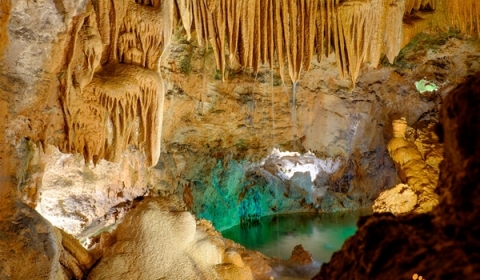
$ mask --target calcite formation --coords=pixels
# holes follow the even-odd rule
[[[447,1],[446,9],[448,9],[447,15],[451,25],[455,27],[460,29],[462,32],[470,34],[480,36],[480,2],[473,0],[467,0],[465,1]]]
[[[294,84],[299,81],[301,72],[309,70],[311,60],[315,53],[319,61],[333,51],[336,56],[336,61],[341,74],[350,77],[355,84],[363,63],[368,63],[372,67],[377,67],[383,54],[392,62],[402,48],[414,35],[433,24],[444,28],[446,23],[438,20],[445,18],[441,16],[421,20],[424,13],[415,12],[431,12],[438,8],[440,13],[445,13],[445,6],[452,8],[449,19],[452,24],[469,33],[478,32],[478,5],[472,0],[461,2],[453,0],[379,0],[357,1],[321,0],[287,1],[283,0],[257,1],[248,0],[238,1],[221,0],[207,1],[184,0],[178,1],[180,16],[189,38],[193,23],[200,46],[209,42],[215,51],[217,66],[224,79],[226,63],[226,48],[231,62],[250,68],[257,72],[261,64],[269,64],[272,69],[276,62],[281,77],[284,78],[284,63],[288,66],[289,77]]]
[[[220,271],[220,275],[227,276],[235,275],[243,277],[238,279],[253,279],[251,270],[245,266],[239,255],[231,256],[236,251],[225,252],[226,246],[221,236],[212,229],[211,224],[200,221],[196,222],[194,216],[188,212],[177,209],[174,203],[161,199],[147,198],[128,214],[123,222],[111,235],[103,234],[100,242],[94,250],[100,253],[102,258],[89,275],[87,279],[107,279],[124,277],[131,279],[233,279],[226,277],[220,278],[216,271]],[[229,266],[234,272],[227,273],[223,272]],[[224,266],[218,266],[224,263]]]
[[[91,254],[84,248],[79,243],[74,237],[53,226],[34,210],[13,196],[5,195],[2,199],[2,205],[0,209],[0,229],[3,233],[0,237],[0,278],[7,279],[82,279],[93,265],[95,260]],[[3,185],[3,190],[7,189],[7,185]]]
[[[86,14],[74,19],[73,45],[67,58],[67,67],[65,75],[61,77],[64,94],[61,98],[67,125],[68,138],[64,151],[83,154],[87,162],[97,163],[100,158],[117,162],[128,145],[134,145],[147,154],[146,164],[150,166],[156,164],[159,154],[163,100],[163,86],[158,67],[159,60],[169,42],[172,31],[172,6],[170,2],[138,3],[132,1],[119,1],[113,5],[107,1],[99,1],[90,6]]]
[[[431,211],[438,203],[438,195],[434,192],[438,182],[438,160],[434,160],[427,162],[428,155],[422,154],[417,146],[412,142],[406,139],[405,136],[407,125],[405,118],[401,118],[393,121],[393,133],[394,137],[390,140],[387,147],[389,152],[397,167],[398,171],[403,183],[394,188],[384,191],[375,201],[372,207],[375,212],[390,212],[396,215],[412,212],[421,213],[425,213]],[[437,145],[436,149],[441,150],[441,145]],[[434,151],[431,156],[436,156]]]
[[[217,67],[224,78],[225,68],[225,47],[228,41],[228,57],[232,61],[257,72],[261,64],[269,64],[272,69],[277,61],[280,75],[284,79],[284,64],[287,63],[289,76],[294,84],[299,81],[301,72],[309,70],[312,57],[316,54],[319,61],[326,55],[335,52],[340,72],[356,81],[362,63],[367,60],[377,67],[380,57],[390,45],[395,45],[386,50],[392,60],[401,48],[398,34],[386,32],[391,30],[402,31],[402,18],[405,5],[403,1],[354,1],[324,0],[290,1],[221,1],[192,1],[191,10],[185,5],[180,9],[181,17],[187,21],[184,25],[187,29],[193,20],[200,46],[209,40],[216,54]]]

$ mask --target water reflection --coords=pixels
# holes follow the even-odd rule
[[[284,259],[288,259],[294,247],[299,244],[302,244],[305,250],[309,251],[316,260],[320,262],[328,262],[335,251],[339,250],[346,239],[354,234],[357,229],[356,222],[360,216],[371,214],[371,210],[363,210],[356,212],[334,213],[319,214],[315,213],[306,213],[290,214],[271,216],[261,218],[259,222],[248,226],[236,226],[222,232],[223,236],[243,245],[249,249],[256,250],[270,257],[280,257]]]

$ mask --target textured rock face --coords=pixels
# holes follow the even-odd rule
[[[418,198],[414,191],[406,184],[398,184],[393,188],[382,192],[376,200],[372,206],[373,211],[377,213],[382,213],[387,212],[391,213],[395,215],[408,213],[413,211],[418,202]]]
[[[87,250],[82,247],[76,239],[59,229],[53,227],[51,223],[34,210],[15,197],[15,193],[9,193],[7,184],[2,179],[2,203],[0,207],[0,247],[0,279],[82,279],[94,263],[94,259]]]
[[[102,259],[89,274],[88,279],[118,279],[126,277],[128,279],[220,279],[215,270],[215,265],[221,264],[224,257],[225,246],[220,236],[209,233],[213,229],[204,227],[196,223],[195,219],[189,212],[178,211],[172,203],[162,200],[147,199],[126,215],[124,220],[110,236],[104,237],[97,249],[102,251]],[[244,266],[241,258],[235,262],[230,254],[226,258],[227,262],[237,269],[232,273],[248,276],[248,269],[242,269]],[[251,279],[251,272],[249,277],[238,279]]]
[[[433,125],[429,125],[423,129],[418,129],[414,133],[410,133],[411,138],[415,134],[419,135],[415,141],[407,140],[405,136],[407,125],[405,118],[392,121],[394,137],[388,143],[388,150],[397,167],[400,177],[405,184],[399,184],[394,188],[384,191],[380,195],[375,201],[372,207],[376,213],[389,212],[396,215],[410,212],[423,213],[430,212],[434,206],[438,205],[438,195],[434,192],[438,182],[438,176],[439,164],[443,157],[442,155],[443,149],[442,145],[438,143],[438,138],[433,131]]]
[[[61,153],[56,147],[48,146],[41,150],[31,145],[29,167],[37,175],[26,178],[21,189],[24,200],[55,225],[62,228],[70,234],[78,235],[91,225],[95,226],[95,222],[103,222],[105,227],[115,222],[115,213],[121,211],[125,203],[145,194],[148,190],[149,171],[145,164],[145,157],[137,151],[132,150],[125,153],[119,163],[112,163],[102,160],[95,166],[86,164],[82,156]],[[86,231],[96,230],[93,228]]]
[[[408,129],[407,138],[431,167],[435,166],[441,157],[429,147],[435,143],[428,140],[429,134],[416,126],[428,121],[434,121],[443,96],[464,77],[480,68],[477,63],[469,63],[478,58],[478,46],[464,43],[455,35],[421,34],[401,54],[402,60],[393,65],[385,65],[377,70],[366,71],[359,77],[356,88],[349,92],[349,81],[341,78],[335,71],[333,55],[320,62],[313,61],[310,70],[297,85],[294,102],[290,84],[282,85],[278,76],[263,67],[255,78],[230,69],[230,79],[224,83],[215,79],[213,55],[185,41],[174,41],[165,65],[167,90],[163,132],[164,138],[161,159],[155,170],[159,176],[153,190],[160,192],[174,190],[184,198],[186,205],[198,215],[214,221],[216,226],[223,228],[227,223],[221,220],[225,213],[234,218],[225,218],[229,226],[241,220],[242,214],[237,206],[243,204],[264,206],[248,208],[252,215],[256,211],[263,214],[278,211],[292,211],[316,208],[321,211],[340,211],[370,205],[380,192],[402,182],[396,176],[393,162],[387,152],[386,143],[393,135],[391,123],[394,118],[404,116],[415,129]],[[285,202],[297,195],[288,195],[302,179],[302,174],[290,181],[251,168],[271,153],[272,147],[299,152],[310,150],[321,160],[338,159],[342,162],[339,172],[332,176],[321,174],[313,184],[323,199],[311,203],[305,196],[305,208],[299,202],[280,204],[274,202],[277,194],[286,193]],[[420,93],[415,86],[415,81],[426,79],[441,87],[436,91]],[[252,203],[254,197],[261,203]]]
[[[440,197],[440,203],[430,214],[410,215],[396,218],[390,214],[379,214],[360,220],[358,233],[346,241],[341,251],[334,254],[331,261],[323,266],[316,279],[390,279],[394,277],[408,280],[415,274],[420,275],[426,279],[475,279],[480,277],[479,257],[477,252],[480,248],[478,237],[480,231],[478,223],[474,222],[478,217],[480,196],[479,173],[480,161],[478,144],[480,140],[478,119],[480,115],[477,109],[480,105],[479,91],[480,77],[478,73],[453,91],[445,98],[441,112],[441,138],[444,142],[445,158],[440,167],[440,177],[437,192]]]
[[[49,222],[42,218],[39,214],[29,207],[19,201],[11,202],[6,199],[2,199],[2,208],[0,211],[0,230],[2,234],[0,238],[0,279],[66,279],[59,277],[64,275],[60,265],[60,249],[61,245],[57,243],[57,239],[53,228]]]

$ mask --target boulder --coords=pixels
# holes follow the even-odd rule
[[[197,224],[193,215],[188,212],[178,210],[173,203],[163,199],[147,198],[126,215],[125,219],[111,235],[104,238],[97,250],[103,250],[103,256],[100,262],[96,265],[88,276],[88,280],[103,279],[218,279],[214,266],[221,263],[224,249],[221,243],[217,241],[201,228],[197,228]]]

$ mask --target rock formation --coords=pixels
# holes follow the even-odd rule
[[[396,218],[390,214],[379,214],[362,219],[359,223],[359,229],[356,235],[346,241],[341,251],[335,253],[329,263],[323,265],[320,272],[314,279],[388,279],[394,278],[409,279],[416,274],[426,279],[474,279],[480,277],[479,262],[477,251],[480,245],[478,239],[479,227],[475,221],[479,213],[478,199],[480,200],[478,175],[480,164],[480,150],[477,146],[480,140],[478,120],[480,116],[477,109],[480,105],[479,91],[480,75],[478,74],[448,94],[442,107],[440,137],[443,141],[445,150],[445,158],[440,167],[440,177],[437,192],[440,197],[440,203],[428,214],[412,214]]]
[[[175,208],[174,204],[162,200],[158,201],[147,199],[127,214],[124,220],[111,235],[103,235],[100,244],[101,248],[95,248],[101,252],[102,259],[89,274],[88,279],[108,279],[125,277],[129,279],[178,279],[182,278],[195,279],[218,279],[215,273],[214,266],[222,262],[224,247],[221,237],[210,236],[202,227],[198,228],[195,219],[189,212],[181,211]]]
[[[109,1],[98,1],[96,7],[88,6],[87,13],[75,19],[74,26],[73,43],[67,58],[67,67],[63,76],[59,78],[64,92],[61,98],[66,120],[68,135],[65,151],[84,154],[86,162],[93,160],[94,164],[103,158],[111,161],[118,162],[122,153],[127,149],[128,145],[134,145],[147,154],[147,165],[153,165],[158,161],[161,127],[163,96],[163,85],[158,70],[159,59],[169,42],[172,31],[172,6],[170,2],[156,3],[153,7],[132,1],[121,1],[112,6]]]
[[[390,212],[396,215],[410,212],[423,213],[430,212],[434,206],[438,205],[438,195],[434,192],[438,182],[438,166],[443,157],[437,155],[442,150],[441,146],[437,142],[437,147],[433,144],[434,148],[430,153],[422,154],[417,146],[412,142],[406,139],[405,136],[407,125],[405,118],[393,121],[393,137],[389,142],[387,147],[390,154],[396,165],[400,176],[404,184],[400,184],[393,188],[382,192],[373,205],[374,212]],[[433,130],[429,132],[433,135]]]
[[[90,253],[80,245],[74,237],[55,227],[34,210],[22,202],[12,194],[7,194],[8,186],[3,179],[2,204],[0,208],[0,229],[2,233],[0,240],[0,278],[7,279],[83,279],[94,263],[94,259]]]

